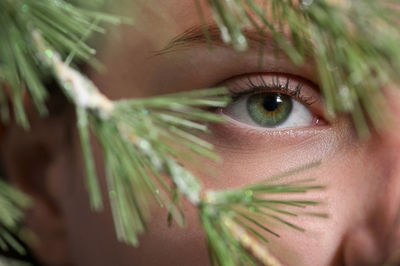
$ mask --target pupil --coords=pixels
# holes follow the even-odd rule
[[[282,102],[282,101],[279,96],[280,95],[271,95],[266,97],[265,97],[262,104],[263,106],[266,110],[271,112],[276,110]]]
[[[292,109],[292,101],[290,96],[278,93],[273,92],[269,93],[262,93],[253,95],[249,97],[246,104],[248,113],[252,120],[258,125],[265,127],[276,127],[284,122],[290,116]]]

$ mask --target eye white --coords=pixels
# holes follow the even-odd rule
[[[311,126],[313,122],[313,115],[308,109],[305,105],[291,98],[292,104],[292,108],[287,118],[281,123],[276,126],[272,127],[265,127],[258,124],[253,120],[249,114],[247,107],[247,100],[253,95],[249,94],[241,97],[235,101],[225,108],[224,113],[229,116],[235,120],[240,122],[254,127],[269,128],[274,128],[278,129],[304,127]]]

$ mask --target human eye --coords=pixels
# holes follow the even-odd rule
[[[262,130],[276,130],[301,128],[325,125],[326,123],[323,117],[322,107],[320,96],[315,85],[303,78],[297,76],[280,73],[265,73],[259,74],[242,75],[228,80],[222,84],[228,87],[232,95],[233,101],[225,108],[219,111],[224,115],[245,127],[255,128]]]

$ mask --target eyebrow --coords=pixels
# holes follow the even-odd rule
[[[194,26],[186,30],[174,38],[163,48],[161,50],[155,51],[154,55],[161,55],[178,51],[182,49],[193,47],[195,45],[202,45],[207,46],[212,49],[214,46],[230,48],[233,50],[232,45],[226,43],[222,40],[220,28],[215,24],[208,25],[206,24]],[[243,29],[242,31],[248,42],[248,47],[247,51],[258,49],[262,60],[262,54],[268,51],[272,51],[278,55],[286,55],[286,54],[283,48],[279,46],[274,37],[267,31],[260,32],[254,29]],[[302,52],[306,60],[313,60],[315,55],[312,47],[303,47]],[[288,34],[278,30],[275,32],[284,36],[287,41],[287,45],[292,46],[292,42]]]
[[[226,47],[231,47],[230,44],[225,43],[222,39],[220,30],[217,25],[214,24],[210,25],[197,25],[190,28],[186,30],[182,33],[178,35],[169,42],[163,49],[156,51],[157,55],[173,52],[182,48],[186,48],[195,45],[208,45],[212,48],[213,46]],[[249,48],[251,49],[255,47],[262,48],[281,50],[277,45],[272,37],[268,33],[263,34],[254,30],[243,30],[243,33],[246,37],[249,43]]]

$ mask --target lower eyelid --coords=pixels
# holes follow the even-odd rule
[[[225,118],[226,122],[213,124],[209,125],[209,128],[212,134],[213,142],[218,146],[225,146],[231,149],[250,150],[258,150],[262,147],[267,148],[273,147],[278,148],[301,144],[312,140],[316,138],[331,136],[336,129],[330,125],[326,125],[315,127],[309,127],[290,129],[290,128],[275,130],[277,129],[266,129],[247,126],[222,113],[221,115]],[[222,110],[218,110],[217,112],[222,112]]]
[[[291,128],[266,128],[249,125],[245,124],[234,119],[224,113],[221,108],[216,111],[223,117],[225,121],[223,123],[233,128],[234,127],[244,131],[250,131],[256,134],[259,134],[275,136],[290,135],[294,136],[298,133],[316,133],[322,130],[325,130],[331,127],[329,124],[323,122],[317,125],[313,125],[305,127]]]

